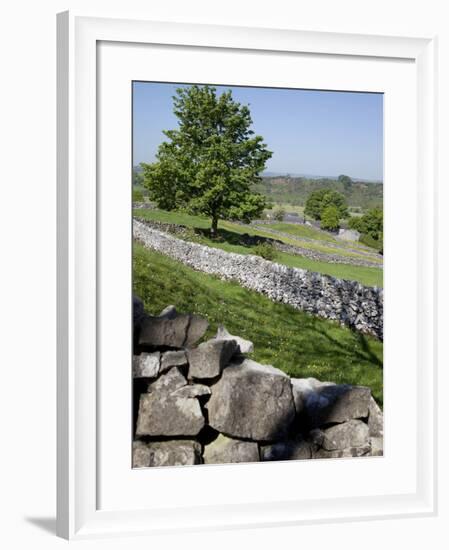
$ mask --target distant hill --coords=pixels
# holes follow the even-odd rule
[[[354,181],[349,183],[345,183],[332,178],[326,178],[283,176],[263,176],[262,181],[254,186],[254,190],[262,194],[276,203],[288,203],[299,206],[303,206],[309,194],[313,191],[325,188],[340,192],[346,197],[348,205],[354,207],[359,207],[365,210],[376,207],[382,207],[383,203],[383,184],[378,182]]]
[[[324,175],[301,173],[275,172],[271,171],[265,171],[260,175],[263,177],[277,177],[302,178],[314,180],[318,180],[322,179],[329,180],[338,180],[338,176]],[[353,181],[359,182],[370,183],[382,183],[382,180],[375,180],[363,178],[353,177]]]
[[[312,191],[327,188],[337,191],[345,195],[349,206],[362,208],[364,210],[376,207],[383,207],[383,184],[379,182],[370,182],[361,179],[354,180],[350,183],[343,183],[336,178],[307,175],[279,175],[274,173],[266,172],[262,176],[262,181],[254,186],[254,190],[262,194],[275,203],[288,203],[297,206],[304,206],[308,196]],[[142,173],[141,165],[133,166],[133,182],[136,186],[141,184],[140,177]]]

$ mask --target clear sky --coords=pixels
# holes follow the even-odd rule
[[[266,165],[266,171],[282,173],[328,176],[348,175],[353,178],[383,180],[383,94],[240,87],[216,86],[218,93],[231,89],[235,100],[250,106],[254,133],[262,135],[273,155]],[[177,87],[187,85],[143,82],[134,82],[133,90],[133,166],[143,162],[153,162],[159,145],[165,138],[161,131],[177,128],[177,120],[172,111],[172,98]]]

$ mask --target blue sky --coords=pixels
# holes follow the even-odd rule
[[[234,99],[250,106],[255,134],[262,135],[273,155],[266,165],[266,171],[285,173],[330,176],[345,174],[355,178],[374,180],[383,180],[383,96],[379,94],[344,92],[217,86],[217,92],[232,89]],[[133,165],[143,162],[154,162],[159,143],[165,139],[162,130],[177,128],[177,120],[172,111],[172,98],[177,87],[186,85],[142,82],[134,82],[133,90]]]

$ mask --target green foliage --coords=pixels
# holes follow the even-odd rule
[[[142,191],[143,190],[137,187],[132,189],[132,201],[135,202],[143,202],[144,200],[144,196]]]
[[[252,356],[258,362],[274,365],[293,377],[314,377],[335,382],[370,386],[377,401],[382,402],[382,390],[383,380],[382,361],[383,347],[382,342],[340,326],[335,322],[327,321],[297,310],[287,305],[273,302],[263,295],[243,288],[236,283],[222,281],[215,277],[195,271],[173,260],[134,243],[133,252],[133,292],[143,299],[147,312],[157,314],[169,304],[174,304],[179,311],[199,314],[207,318],[211,326],[205,338],[213,337],[219,324],[224,324],[230,332],[251,340],[256,348]]]
[[[306,216],[308,216],[316,220],[320,220],[325,209],[330,206],[334,206],[337,210],[339,219],[347,217],[348,213],[346,202],[344,195],[335,191],[328,189],[320,189],[322,190],[313,191],[307,199],[304,212]]]
[[[253,253],[262,257],[267,260],[273,261],[277,256],[277,252],[275,248],[271,243],[267,242],[263,242],[258,244],[253,247]]]
[[[347,185],[352,183],[352,179],[349,176],[345,175],[339,175],[337,179],[337,181],[341,182],[342,183]]]
[[[350,228],[355,229],[361,233],[360,242],[377,249],[382,250],[383,248],[383,213],[382,209],[376,208],[369,211],[361,217],[352,217],[349,221]]]
[[[331,205],[324,208],[321,214],[321,229],[331,231],[336,231],[340,228],[339,219],[339,211],[337,207],[333,205]]]
[[[273,217],[276,221],[280,221],[282,222],[286,213],[285,209],[281,207],[277,207],[273,212]]]
[[[366,234],[361,234],[359,240],[359,241],[367,246],[369,246],[373,248],[377,248],[378,242],[377,240],[373,239],[370,235]]]
[[[142,186],[143,182],[143,175],[138,166],[133,168],[132,177],[132,182],[133,186]]]
[[[366,234],[361,234],[359,238],[359,242],[377,250],[382,253],[383,245],[382,239],[378,240],[372,238],[370,235]]]
[[[370,235],[373,239],[378,240],[380,239],[383,232],[383,211],[380,209],[371,209],[368,213],[361,217],[362,223],[362,233]]]
[[[148,188],[150,200],[154,200],[160,208],[167,210],[182,209],[195,214],[202,214],[212,219],[212,233],[216,234],[218,219],[232,219],[250,221],[261,214],[266,205],[264,197],[251,191],[251,187],[260,179],[258,174],[264,169],[266,161],[273,155],[263,142],[263,138],[254,134],[251,128],[252,122],[249,108],[233,100],[231,90],[218,96],[214,87],[195,85],[187,88],[178,88],[174,98],[174,111],[179,123],[178,129],[164,131],[168,140],[160,144],[156,162],[152,164],[143,164],[144,184]]]
[[[362,223],[361,221],[362,217],[357,217],[353,216],[355,217],[350,217],[348,223],[349,228],[357,231],[361,232],[361,227]]]
[[[290,177],[279,176],[263,176],[261,181],[253,186],[254,190],[262,194],[274,202],[281,204],[289,204],[295,206],[304,206],[308,196],[314,191],[322,189],[328,189],[341,193],[345,196],[347,204],[351,206],[357,206],[365,210],[377,207],[382,208],[383,200],[383,187],[382,183],[370,182],[363,182],[355,180],[348,186],[336,179],[324,178]]]
[[[337,181],[340,182],[343,186],[345,191],[350,191],[352,183],[352,179],[349,176],[345,175],[339,175]]]

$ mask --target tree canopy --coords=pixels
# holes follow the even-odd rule
[[[273,212],[273,218],[277,221],[283,221],[286,211],[283,207],[277,207]]]
[[[305,206],[304,214],[316,220],[321,220],[323,212],[328,206],[334,206],[337,210],[339,219],[346,218],[348,215],[348,211],[344,195],[335,191],[327,189],[321,189],[312,192],[308,197]]]
[[[383,232],[383,213],[382,209],[376,208],[368,211],[367,213],[360,217],[352,217],[349,222],[349,226],[353,229],[355,229],[362,234],[368,235],[375,240],[379,240]]]
[[[219,219],[235,219],[248,222],[261,214],[266,204],[264,196],[251,191],[252,185],[260,180],[259,173],[263,171],[266,161],[272,156],[261,136],[254,135],[249,107],[234,101],[231,90],[219,95],[213,86],[195,86],[178,88],[173,98],[174,112],[178,120],[178,129],[163,131],[168,140],[160,143],[155,164],[142,164],[144,181],[150,199],[156,202],[159,207],[166,210],[183,209],[191,213],[205,215],[211,218],[211,233],[215,236]]]
[[[338,176],[338,182],[342,183],[345,191],[349,191],[351,187],[352,183],[352,179],[348,176],[343,174]]]
[[[139,172],[134,169],[133,168],[132,178],[132,182],[133,186],[141,186],[143,183],[143,177],[142,173]]]
[[[361,241],[382,251],[383,249],[383,210],[379,208],[375,208],[368,211],[367,213],[360,217],[352,217],[349,221],[349,226],[353,229],[355,229],[361,233],[360,241]]]
[[[329,231],[334,231],[338,230],[340,226],[339,219],[339,211],[337,207],[333,205],[328,205],[330,206],[325,207],[321,215],[321,223],[320,225],[322,229]]]

